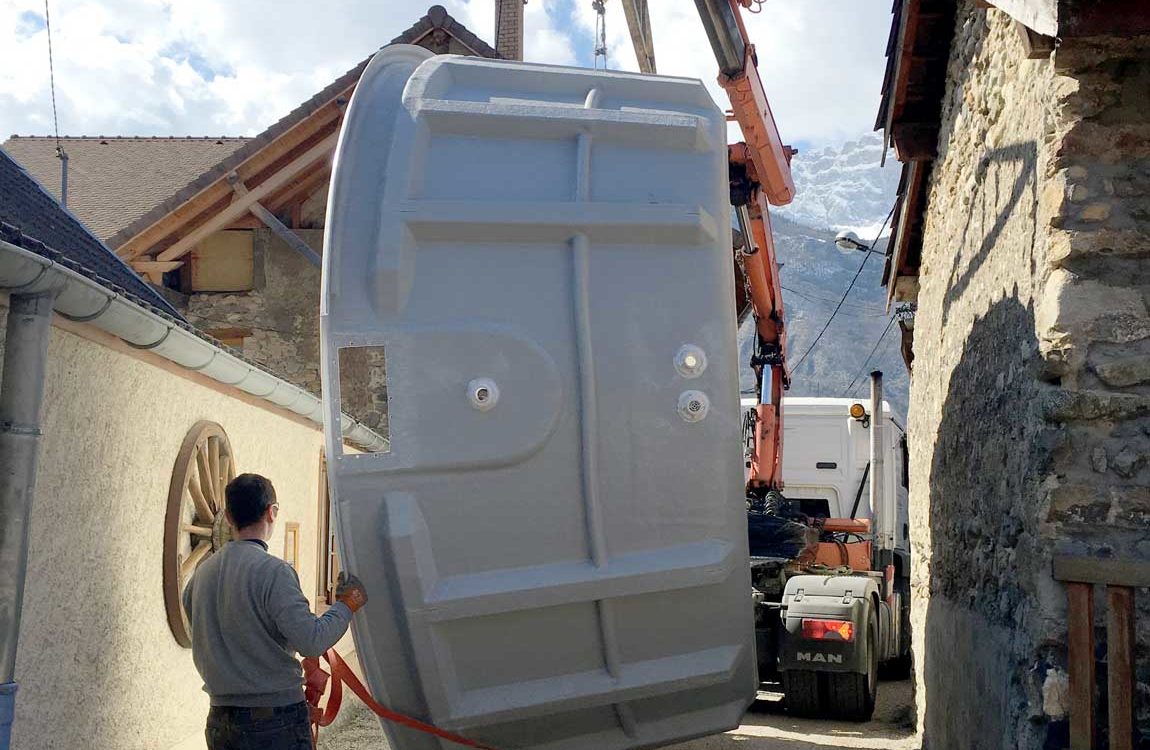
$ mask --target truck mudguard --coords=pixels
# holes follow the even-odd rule
[[[779,640],[779,670],[804,670],[834,672],[867,672],[868,647],[866,632],[868,618],[874,607],[874,599],[878,594],[878,588],[874,580],[865,576],[840,576],[800,575],[789,578],[783,596],[781,615],[783,622]],[[804,639],[802,635],[802,622],[803,618],[843,620],[853,622],[854,636],[853,641],[819,640]],[[876,639],[875,648],[880,645]]]

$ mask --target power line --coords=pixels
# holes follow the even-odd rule
[[[789,370],[794,373],[819,342],[833,320],[843,305],[858,279],[872,253],[867,252],[853,278],[824,326],[808,348],[795,364]],[[881,225],[876,237],[881,237],[883,231],[893,215],[894,208],[893,206]]]
[[[45,14],[45,28],[47,33],[49,57],[50,81],[50,88],[56,147],[56,156],[61,163],[60,191],[59,195],[60,205],[67,208],[68,202],[68,156],[63,147],[60,138],[54,77],[54,65],[52,39],[49,11],[49,0],[44,0]]]
[[[892,316],[888,322],[882,333],[870,351],[859,370],[849,384],[843,394],[844,398],[848,396],[865,371],[867,366],[897,319],[897,316]]]
[[[54,66],[52,44],[52,38],[49,11],[49,1],[45,0],[45,28],[47,33],[50,71],[50,86],[54,125],[56,143],[58,156],[62,150],[60,141],[54,79]]]
[[[886,318],[887,315],[882,306],[876,305],[869,305],[864,303],[854,304],[849,303],[844,305],[845,308],[851,308],[860,311],[854,314],[867,317],[879,317]],[[808,301],[827,304],[836,304],[835,300],[829,298],[817,296],[784,285],[780,285],[782,289]]]

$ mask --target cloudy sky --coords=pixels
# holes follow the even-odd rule
[[[66,135],[254,135],[412,24],[427,11],[429,0],[60,0],[50,0],[59,130]],[[835,144],[870,131],[878,104],[891,0],[767,0],[760,14],[748,17],[748,27],[759,52],[760,69],[784,140],[806,148]],[[11,134],[48,134],[53,131],[44,0],[0,0],[0,140]],[[526,9],[526,59],[533,61],[590,66],[592,62],[594,13],[589,0],[529,0]],[[695,77],[713,84],[716,66],[692,0],[649,0],[659,72]],[[620,6],[606,0],[610,68],[637,69]],[[442,0],[450,13],[487,41],[492,39],[494,0]],[[711,85],[717,101],[725,103],[717,86]]]

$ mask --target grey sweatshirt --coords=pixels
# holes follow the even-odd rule
[[[302,670],[293,652],[316,657],[334,645],[347,630],[352,613],[344,603],[336,603],[320,617],[314,616],[301,590],[296,572],[288,563],[268,553],[264,544],[252,541],[232,541],[200,565],[184,592],[183,599],[190,623],[194,664],[204,681],[204,689],[210,696],[212,705],[263,707],[290,705],[304,700]]]

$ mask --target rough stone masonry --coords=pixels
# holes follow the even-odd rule
[[[1079,38],[1065,41],[1048,57],[1030,60],[1017,24],[1003,12],[961,2],[950,57],[939,144],[926,207],[910,408],[914,623],[919,721],[927,748],[1041,748],[1067,746],[1066,601],[1064,587],[1051,576],[1051,555],[1065,551],[1150,561],[1150,38]],[[1150,742],[1150,614],[1141,595],[1137,722]]]
[[[243,353],[290,382],[316,394],[320,393],[318,316],[321,272],[269,230],[254,230],[254,287],[251,291],[230,293],[193,293],[188,297],[186,315],[193,324],[205,329],[233,326],[249,327],[252,333],[243,343]],[[317,251],[322,245],[322,230],[302,230],[293,230]]]

